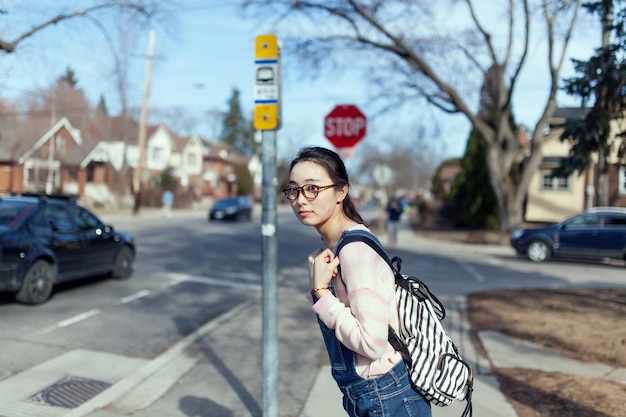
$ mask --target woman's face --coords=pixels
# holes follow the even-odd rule
[[[301,190],[296,200],[288,200],[296,216],[304,225],[315,226],[321,225],[342,209],[343,190],[335,187],[330,188],[319,191],[316,198],[312,200],[305,198]],[[310,161],[303,161],[297,163],[292,169],[290,175],[289,186],[294,187],[301,187],[305,185],[314,185],[322,187],[334,184],[324,167],[318,164]]]

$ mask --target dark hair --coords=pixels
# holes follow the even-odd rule
[[[300,150],[295,158],[291,162],[289,171],[290,173],[295,165],[300,162],[307,161],[315,163],[325,168],[330,177],[332,182],[337,186],[341,187],[345,185],[349,186],[349,181],[347,171],[342,159],[338,154],[331,150],[321,147],[305,147]],[[343,201],[343,209],[346,216],[357,223],[365,224],[348,193]]]

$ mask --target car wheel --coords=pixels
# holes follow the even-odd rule
[[[115,258],[112,274],[113,277],[119,279],[125,279],[130,277],[132,273],[132,269],[134,260],[134,254],[131,248],[127,246],[123,246],[118,252]]]
[[[18,302],[26,304],[39,304],[49,299],[52,293],[55,276],[55,270],[53,266],[44,260],[38,260],[29,268],[24,277],[23,283],[15,298]]]
[[[541,262],[547,260],[551,257],[551,250],[545,242],[537,240],[530,242],[528,246],[526,251],[528,258],[532,261],[537,262]]]

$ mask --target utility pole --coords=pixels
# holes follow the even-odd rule
[[[144,172],[146,161],[146,134],[148,110],[152,71],[152,67],[154,55],[155,31],[154,29],[149,32],[148,59],[146,74],[146,78],[139,129],[139,136],[138,140],[139,152],[139,160],[137,168],[134,174],[133,189],[135,199],[133,213],[138,214],[141,204],[141,196],[145,183]]]
[[[48,165],[47,177],[45,189],[45,194],[52,194],[53,190],[55,174],[55,169],[53,168],[54,162],[56,142],[57,140],[57,134],[56,131],[49,140]],[[56,95],[54,89],[52,93],[51,118],[50,123],[51,127],[55,127],[57,115],[56,112]]]

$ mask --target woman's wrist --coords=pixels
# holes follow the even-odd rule
[[[330,291],[330,288],[327,286],[323,287],[321,287],[312,289],[311,292],[315,297],[315,298],[319,299],[323,297],[324,295]]]

